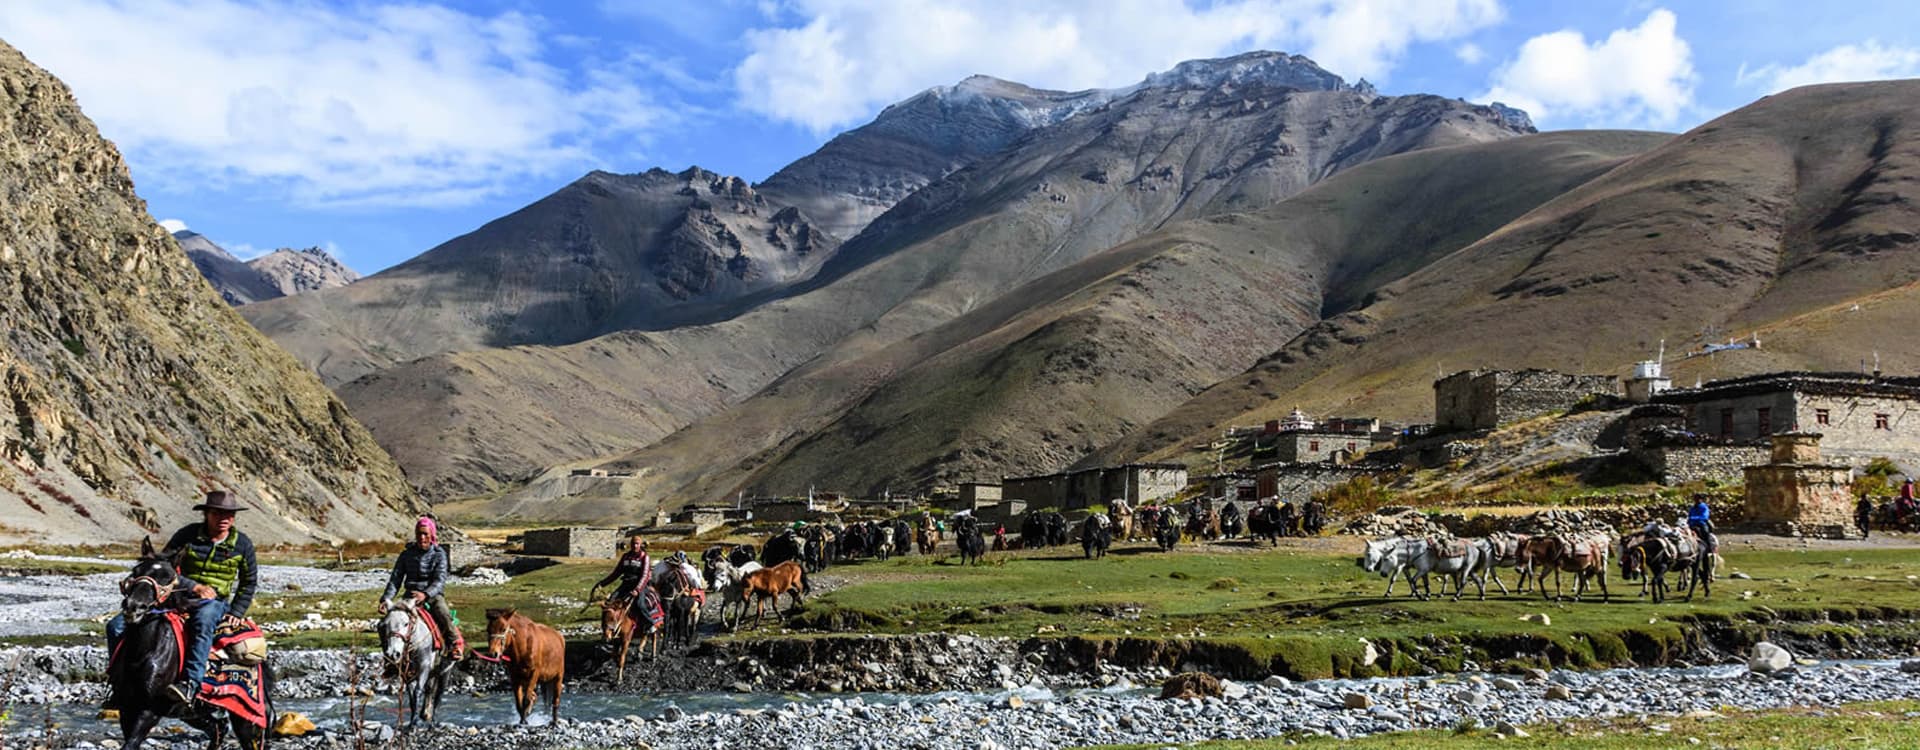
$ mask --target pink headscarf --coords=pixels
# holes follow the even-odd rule
[[[424,528],[427,531],[429,547],[437,543],[437,524],[431,517],[423,516],[418,519],[416,525],[416,529]]]

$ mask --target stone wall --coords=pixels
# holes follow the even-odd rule
[[[1532,534],[1552,533],[1589,528],[1604,528],[1620,533],[1642,529],[1653,519],[1669,524],[1686,517],[1690,503],[1659,502],[1653,503],[1542,511],[1523,516],[1486,514],[1439,513],[1431,514],[1405,506],[1388,508],[1358,518],[1343,527],[1339,533],[1378,537],[1397,534],[1416,535],[1441,532],[1464,537],[1482,537],[1497,532]],[[1724,529],[1740,526],[1746,522],[1745,510],[1737,496],[1716,494],[1710,501],[1716,526]]]
[[[1465,431],[1491,429],[1543,415],[1564,412],[1594,394],[1613,396],[1621,393],[1618,378],[1610,375],[1567,374],[1549,370],[1528,369],[1519,371],[1497,370],[1492,371],[1474,370],[1459,372],[1435,382],[1435,431]]]
[[[620,530],[612,528],[592,527],[570,527],[553,529],[536,529],[525,532],[522,543],[524,553],[532,555],[608,559],[616,558],[620,545]]]
[[[1305,500],[1363,475],[1377,475],[1383,470],[1378,467],[1311,463],[1307,464],[1272,464],[1258,468],[1256,482],[1257,494],[1260,499],[1275,498],[1288,502]]]
[[[1816,394],[1801,394],[1795,406],[1793,429],[1821,433],[1820,450],[1831,461],[1861,468],[1874,458],[1889,458],[1908,472],[1920,472],[1920,405],[1915,400],[1895,397]],[[1887,416],[1886,427],[1879,427],[1879,415]],[[1826,423],[1819,422],[1821,410],[1826,412]]]
[[[1769,458],[1768,447],[1757,445],[1702,444],[1698,445],[1648,445],[1632,451],[1633,456],[1666,485],[1678,485],[1696,481],[1711,481],[1734,483],[1745,481],[1744,467],[1766,463]]]
[[[1125,497],[1135,506],[1173,496],[1186,487],[1188,478],[1186,467],[1176,464],[1129,464],[1124,466],[1091,468],[1073,472],[1037,476],[1005,478],[1001,486],[1002,498],[1022,500],[1030,507],[1063,510],[1084,509],[1092,505],[1104,505]]]

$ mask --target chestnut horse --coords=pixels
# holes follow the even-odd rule
[[[1591,579],[1597,578],[1605,601],[1611,598],[1607,588],[1606,567],[1612,544],[1611,536],[1603,532],[1588,531],[1530,538],[1523,546],[1526,563],[1532,572],[1544,598],[1546,594],[1544,580],[1547,569],[1551,569],[1555,579],[1554,600],[1563,598],[1560,577],[1561,571],[1576,573],[1576,585],[1572,599],[1577,602]]]
[[[601,603],[602,613],[601,621],[603,642],[617,645],[615,655],[617,669],[615,684],[621,684],[624,679],[624,666],[637,634],[641,654],[645,657],[650,643],[653,649],[650,659],[658,661],[661,636],[660,631],[652,626],[651,620],[634,609],[643,606],[644,592],[627,601],[608,600]]]
[[[779,596],[790,593],[795,607],[801,604],[805,570],[796,562],[789,560],[773,566],[748,573],[742,580],[745,592],[755,605],[754,627],[758,627],[764,612],[765,601],[771,600],[777,617],[784,622],[785,614],[779,608]]]
[[[537,690],[548,691],[550,722],[557,720],[557,713],[564,679],[565,645],[563,637],[551,627],[537,623],[510,608],[486,610],[489,657],[495,660],[504,660],[513,687],[520,725],[526,725],[528,716],[533,708]]]

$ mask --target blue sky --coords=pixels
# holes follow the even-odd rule
[[[1306,54],[1350,80],[1365,76],[1387,94],[1428,93],[1522,106],[1543,129],[1610,127],[1684,130],[1774,91],[1804,83],[1920,76],[1920,2],[1521,2],[1517,0],[1056,0],[890,0],[601,0],[594,2],[329,3],[270,0],[8,0],[0,5],[0,37],[70,84],[87,114],[119,145],[154,216],[191,227],[244,256],[283,246],[325,245],[363,273],[390,266],[531,202],[593,169],[627,172],[695,165],[757,181],[896,100],[979,72],[1046,88],[1117,87],[1184,60],[1269,48]]]

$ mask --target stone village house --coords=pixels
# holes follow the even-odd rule
[[[1858,468],[1875,458],[1886,457],[1909,472],[1920,470],[1920,378],[1847,373],[1780,372],[1711,382],[1699,388],[1669,390],[1654,397],[1654,403],[1677,406],[1685,410],[1688,431],[1730,443],[1760,442],[1774,435],[1798,432],[1821,434],[1820,449],[1828,460]]]

